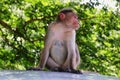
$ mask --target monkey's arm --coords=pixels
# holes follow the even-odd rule
[[[67,55],[66,59],[63,65],[63,69],[65,67],[69,67],[70,69],[71,63],[71,59],[73,62],[72,57],[73,59],[76,55],[75,52],[76,54],[75,49],[75,33],[73,32],[68,32],[66,35],[66,43]]]
[[[45,41],[44,48],[41,54],[40,65],[39,63],[39,68],[43,69],[45,66],[49,56],[49,53],[52,42],[53,42],[54,32],[52,29],[52,27],[49,27],[45,37]]]

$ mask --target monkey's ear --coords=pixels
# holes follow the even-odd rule
[[[60,13],[59,16],[61,20],[64,20],[65,18],[65,14],[64,13]]]

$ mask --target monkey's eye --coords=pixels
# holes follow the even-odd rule
[[[74,15],[74,18],[78,19],[78,16]]]

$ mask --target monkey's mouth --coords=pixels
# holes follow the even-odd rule
[[[80,24],[78,23],[74,23],[74,27],[77,28],[78,28]]]
[[[79,23],[75,25],[74,28],[74,29],[78,30],[80,27]]]

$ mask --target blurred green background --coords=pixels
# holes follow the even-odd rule
[[[78,45],[80,51],[81,59],[81,64],[79,67],[79,69],[92,71],[100,73],[100,74],[109,75],[120,77],[120,0],[105,0],[101,4],[100,0],[75,0],[77,1],[71,0],[0,0],[0,70],[25,70],[30,67],[35,67],[38,65],[40,57],[40,53],[44,46],[44,37],[47,30],[48,25],[53,21],[54,21],[60,9],[68,7],[73,8],[78,14],[79,19],[81,24],[80,26],[81,26],[79,30],[77,30],[76,41]],[[108,4],[112,5],[112,3],[114,7],[108,7],[110,6],[103,4],[106,2],[105,1],[109,2]]]

